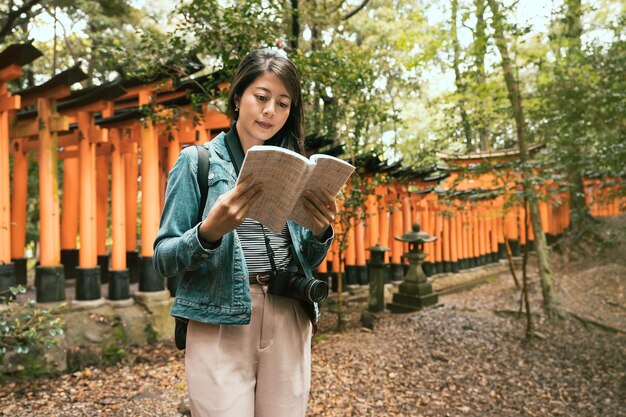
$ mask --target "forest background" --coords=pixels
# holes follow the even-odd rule
[[[416,169],[432,169],[441,164],[437,152],[470,153],[517,147],[522,133],[527,144],[544,143],[544,148],[532,161],[534,181],[557,180],[562,187],[572,189],[573,220],[588,216],[582,192],[582,177],[592,174],[607,177],[624,176],[626,93],[623,3],[616,0],[556,0],[552,1],[452,0],[407,1],[397,0],[240,0],[199,0],[174,3],[136,0],[12,0],[0,6],[0,47],[31,39],[45,55],[25,68],[25,76],[10,87],[14,90],[35,86],[76,63],[90,76],[81,87],[109,82],[121,77],[150,79],[164,73],[181,80],[196,79],[200,88],[192,97],[193,104],[208,102],[220,110],[225,108],[224,96],[212,88],[217,80],[229,80],[240,58],[253,48],[269,46],[283,49],[302,71],[307,113],[306,132],[343,147],[345,155],[358,165],[360,158],[373,155],[388,163],[398,162]],[[29,199],[30,223],[27,240],[37,241],[37,200]]]

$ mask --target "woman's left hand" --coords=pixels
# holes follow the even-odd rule
[[[311,215],[315,225],[311,230],[316,238],[321,238],[331,224],[334,220],[337,214],[337,205],[334,197],[324,188],[320,188],[317,193],[316,193],[311,190],[306,191],[303,195],[303,202],[305,208],[309,213]]]

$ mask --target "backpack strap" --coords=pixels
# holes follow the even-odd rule
[[[210,165],[209,152],[203,145],[195,145],[198,153],[197,180],[200,190],[200,202],[197,217],[197,223],[201,223],[208,193],[208,173]],[[189,319],[175,317],[175,323],[174,338],[176,347],[180,350],[184,350],[186,347],[186,337]]]
[[[196,145],[196,147],[198,154],[197,180],[200,190],[200,201],[197,219],[197,223],[202,222],[202,215],[204,211],[205,206],[208,193],[208,173],[210,166],[209,152],[204,146],[200,145]]]

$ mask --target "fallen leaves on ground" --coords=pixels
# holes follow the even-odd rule
[[[518,296],[509,278],[502,276],[491,283],[469,291],[441,297],[441,306],[410,314],[396,315],[386,314],[376,321],[373,331],[361,329],[358,324],[358,312],[366,306],[363,302],[351,304],[351,323],[344,333],[327,332],[317,337],[313,349],[312,384],[308,415],[324,417],[374,416],[431,417],[467,416],[568,416],[626,416],[626,335],[609,333],[568,318],[555,322],[545,321],[540,313],[535,320],[536,331],[542,336],[527,342],[524,338],[525,322],[509,315],[501,316],[492,312],[500,308],[516,309]],[[10,383],[0,386],[0,416],[179,416],[186,407],[186,388],[184,376],[184,357],[169,342],[155,345],[134,348],[125,362],[105,369],[87,368],[81,371],[52,378]],[[539,313],[540,292],[535,278],[532,290],[535,312]]]

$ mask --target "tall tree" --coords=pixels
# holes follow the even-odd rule
[[[582,41],[584,35],[582,21],[585,15],[600,25],[601,19],[593,9],[584,7],[579,0],[566,0],[552,24],[549,43],[553,58],[540,60],[538,68],[541,74],[537,83],[538,104],[534,110],[537,132],[548,145],[550,152],[550,162],[555,169],[564,174],[570,193],[570,225],[565,242],[569,248],[575,248],[582,239],[596,241],[604,239],[594,232],[594,224],[587,203],[583,182],[585,175],[619,176],[624,168],[607,162],[615,159],[611,155],[623,155],[623,146],[618,145],[624,136],[624,126],[616,112],[623,111],[623,72],[615,73],[617,62],[623,61],[623,54],[620,50],[624,33],[623,25],[624,15],[617,15],[614,23],[603,23],[604,30],[613,30],[611,42],[589,40],[585,46]]]
[[[567,173],[569,180],[572,185],[570,201],[570,215],[573,228],[576,234],[591,217],[586,201],[585,196],[583,180],[583,172],[584,166],[580,161],[572,160],[578,154],[582,156],[581,149],[572,149],[569,146],[570,154],[569,163],[567,167]],[[581,22],[582,13],[581,0],[566,0],[565,4],[566,10],[566,17],[565,15],[566,26],[565,37],[567,41],[567,53],[566,66],[571,68],[576,66],[580,60],[582,51],[581,46],[582,25]]]
[[[466,103],[464,97],[466,92],[465,83],[460,69],[461,55],[461,51],[457,31],[458,9],[458,0],[452,0],[451,5],[451,37],[453,53],[453,68],[455,76],[455,83],[457,91],[461,98],[458,103],[465,140],[468,151],[472,151],[474,147],[471,128],[466,109]]]
[[[485,58],[487,51],[487,36],[486,31],[487,23],[484,16],[486,3],[486,0],[474,0],[476,19],[476,25],[474,33],[473,52],[475,67],[475,74],[476,90],[483,96],[486,88],[485,63]],[[485,152],[490,150],[491,146],[488,133],[485,111],[485,105],[483,100],[479,100],[477,108],[477,127],[481,152]]]
[[[521,92],[519,86],[519,82],[516,77],[516,70],[509,54],[509,48],[504,30],[505,22],[497,0],[487,0],[492,13],[492,20],[496,45],[500,53],[502,70],[508,93],[516,128],[516,133],[522,165],[524,192],[528,200],[531,221],[535,238],[534,242],[539,266],[539,273],[542,289],[544,310],[550,315],[553,311],[553,280],[547,243],[542,224],[536,191],[533,185],[533,174],[530,167],[530,157],[528,149],[528,135]]]

